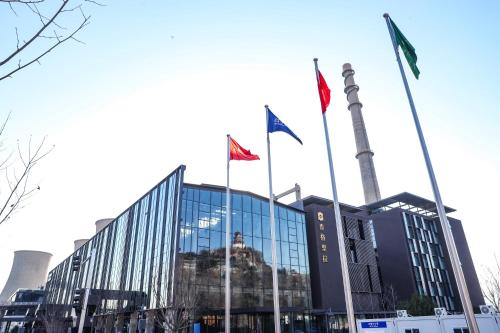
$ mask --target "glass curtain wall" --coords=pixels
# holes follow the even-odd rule
[[[189,185],[183,183],[184,167],[181,166],[121,214],[106,227],[49,273],[46,303],[56,305],[65,311],[64,317],[70,316],[76,290],[84,288],[88,277],[93,297],[89,304],[89,315],[103,315],[113,313],[130,313],[140,310],[166,307],[183,290],[195,291],[197,298],[197,320],[208,330],[211,326],[217,333],[222,328],[224,304],[226,195],[223,187]],[[271,236],[269,218],[269,203],[265,198],[245,192],[234,191],[231,197],[232,202],[231,255],[232,321],[236,332],[246,332],[258,327],[269,332],[273,327],[272,314],[273,310],[271,256]],[[282,326],[286,332],[294,330],[307,331],[311,303],[310,280],[304,212],[278,203],[275,207],[279,288]],[[80,256],[82,263],[78,271],[74,271],[72,261],[75,256]],[[94,265],[90,270],[92,248],[95,249]]]
[[[182,280],[197,289],[200,300],[200,307],[209,310],[223,310],[225,295],[224,286],[225,280],[225,234],[226,194],[224,188],[215,188],[185,184],[182,203],[182,213],[179,243],[179,259],[182,263]],[[244,192],[233,191],[231,195],[231,212],[232,216],[231,239],[231,285],[232,293],[231,306],[233,311],[268,309],[272,310],[273,305],[272,290],[271,236],[269,220],[269,203],[266,199]],[[304,213],[284,205],[276,204],[275,209],[280,305],[284,313],[289,308],[298,311],[311,308],[309,265],[307,252],[307,241],[305,231]]]
[[[180,197],[182,187],[184,167],[182,166],[173,172],[69,257],[48,274],[46,304],[57,304],[66,308],[66,317],[70,314],[76,289],[85,288],[88,277],[92,292],[99,300],[99,304],[90,304],[90,309],[96,314],[111,312],[135,311],[142,307],[155,308],[161,300],[161,296],[151,297],[152,293],[168,297],[174,272],[169,268],[175,252],[174,248]],[[72,263],[75,256],[79,256],[82,262],[79,270],[74,272]],[[92,249],[95,249],[94,268],[90,269]]]
[[[412,260],[414,276],[419,295],[431,296],[437,307],[444,307],[451,311],[455,311],[454,295],[445,262],[443,250],[439,238],[438,229],[434,220],[427,219],[419,215],[415,215],[403,212],[403,216],[410,254]]]

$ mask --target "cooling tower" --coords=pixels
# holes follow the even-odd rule
[[[78,249],[88,241],[90,239],[78,239],[74,241],[74,251],[76,251]]]
[[[48,267],[52,254],[45,252],[37,251],[22,250],[14,252],[14,258],[10,274],[6,283],[0,295],[0,304],[6,302],[18,288],[37,288],[45,285],[48,272]]]
[[[103,229],[110,223],[115,219],[108,218],[106,219],[102,219],[98,220],[95,222],[96,230],[96,234],[100,232]]]

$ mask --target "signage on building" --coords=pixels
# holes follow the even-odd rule
[[[387,328],[387,322],[385,321],[375,321],[373,322],[362,322],[361,324],[361,328]]]
[[[326,236],[324,232],[325,228],[324,223],[319,223],[320,237],[320,242],[321,240],[320,247],[322,252],[327,252],[327,250],[326,243],[322,243],[327,241],[326,240]],[[317,213],[318,221],[323,222],[324,220],[324,215],[321,211]],[[322,256],[322,262],[324,263],[328,263],[328,256],[324,253]]]

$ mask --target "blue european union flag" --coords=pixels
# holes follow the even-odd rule
[[[270,109],[266,106],[266,108],[268,116],[268,127],[267,129],[268,133],[276,132],[277,131],[281,131],[287,133],[297,140],[300,144],[303,144],[299,137],[292,132],[283,122],[272,113]]]

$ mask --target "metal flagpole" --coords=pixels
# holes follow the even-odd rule
[[[449,254],[453,272],[457,285],[466,320],[471,333],[479,333],[479,329],[475,318],[474,313],[465,279],[449,222],[448,222],[435,176],[429,155],[418,117],[411,93],[401,61],[398,49],[398,44],[396,43],[395,34],[389,16],[386,12],[384,15],[391,38],[404,85],[417,131],[429,176],[436,204],[440,223],[443,233],[447,250]]]
[[[356,325],[354,315],[350,282],[345,247],[345,245],[341,220],[341,214],[338,200],[336,184],[333,165],[328,128],[325,112],[322,112],[323,122],[328,155],[332,191],[336,225],[337,231],[337,235],[339,246],[339,251],[345,298],[346,307],[349,330],[350,333],[356,333]],[[319,74],[317,62],[317,58],[314,59],[317,81],[319,85]]]
[[[231,203],[230,190],[229,176],[230,164],[230,136],[228,133],[227,138],[227,177],[226,200],[226,233],[225,237],[226,241],[225,262],[225,333],[230,333],[230,309],[231,307],[230,278],[231,271],[230,266],[230,252],[231,246],[230,242],[231,216],[232,215],[230,203]]]
[[[270,218],[271,237],[272,251],[272,269],[273,291],[274,317],[275,333],[281,333],[280,318],[280,310],[279,299],[278,286],[277,267],[276,244],[275,226],[274,209],[274,199],[272,187],[271,157],[270,152],[270,140],[268,128],[268,119],[269,121],[268,112],[268,105],[265,105],[266,113],[266,121],[267,143],[268,166],[269,182],[269,196]]]

